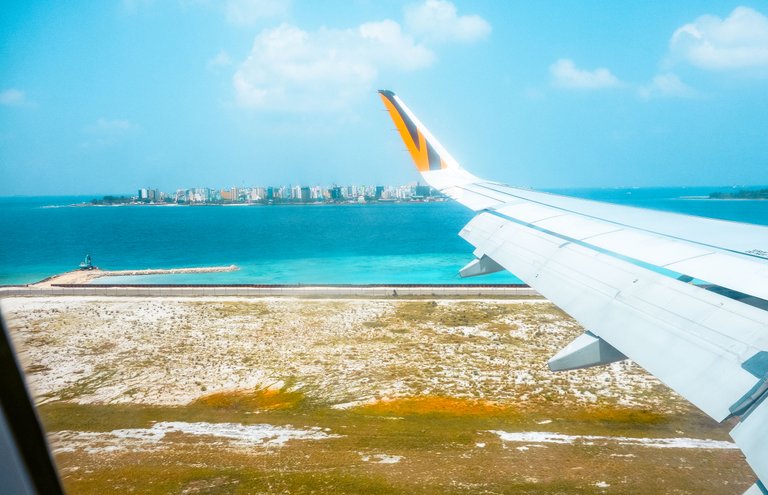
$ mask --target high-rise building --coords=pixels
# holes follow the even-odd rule
[[[262,187],[252,187],[250,193],[250,199],[253,201],[261,201],[265,199],[266,197],[266,189]]]
[[[301,200],[301,186],[297,185],[291,187],[290,199],[297,201]]]
[[[417,196],[423,197],[425,198],[430,196],[430,187],[426,185],[417,185],[415,188],[414,195]]]

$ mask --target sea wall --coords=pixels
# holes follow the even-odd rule
[[[46,287],[20,286],[10,286],[0,287],[0,297],[37,296],[125,296],[148,297],[221,296],[273,296],[318,297],[340,296],[353,297],[396,297],[400,296],[443,297],[449,296],[470,297],[476,296],[523,297],[541,297],[538,293],[528,286],[506,285],[438,285],[390,286],[368,285],[316,286],[280,285],[268,286],[227,286],[223,285],[209,286],[153,285],[81,285],[71,284]]]

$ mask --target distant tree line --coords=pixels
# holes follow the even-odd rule
[[[710,193],[709,198],[714,199],[768,199],[768,189],[752,190],[747,190],[743,189],[733,192],[714,192]]]
[[[124,204],[128,204],[133,202],[133,198],[124,196],[114,196],[108,195],[100,199],[93,198],[90,202],[95,205],[107,205]]]

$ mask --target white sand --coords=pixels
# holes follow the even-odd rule
[[[380,454],[375,454],[373,455],[361,455],[361,460],[364,462],[368,462],[382,464],[395,464],[400,462],[404,457],[396,455]]]
[[[610,401],[663,411],[686,410],[689,406],[656,380],[631,362],[615,363],[606,367],[562,373],[549,372],[545,361],[583,331],[573,320],[555,311],[546,301],[508,300],[437,300],[437,310],[476,312],[505,307],[502,313],[483,323],[456,327],[426,320],[400,321],[392,317],[402,304],[427,304],[405,300],[357,299],[243,298],[226,297],[180,298],[78,297],[5,298],[1,303],[38,402],[62,399],[85,403],[135,403],[169,405],[185,404],[212,392],[286,385],[287,390],[301,390],[309,399],[342,407],[402,396],[441,395],[518,403],[545,398],[562,404]]]
[[[287,426],[277,426],[266,424],[245,425],[236,423],[178,422],[159,422],[149,428],[124,429],[105,432],[62,431],[52,434],[52,442],[55,446],[55,452],[82,450],[93,454],[125,450],[138,451],[150,449],[155,450],[162,444],[166,436],[171,433],[180,433],[191,436],[213,437],[207,445],[218,443],[224,446],[245,448],[257,446],[264,447],[283,447],[288,441],[301,440],[323,440],[333,438],[340,438],[340,435],[325,433],[319,428],[300,429]]]
[[[718,450],[723,449],[734,450],[738,449],[737,445],[731,442],[706,439],[682,438],[640,438],[582,435],[569,435],[547,432],[509,432],[493,430],[489,432],[498,435],[501,440],[507,442],[527,443],[527,447],[539,446],[536,444],[567,444],[582,443],[588,445],[604,445],[612,443],[631,446],[640,446],[654,448],[673,448]],[[524,446],[517,449],[523,451]]]

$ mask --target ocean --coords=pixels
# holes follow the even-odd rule
[[[317,284],[430,283],[444,284],[465,283],[493,284],[520,283],[514,275],[503,273],[468,279],[458,279],[457,271],[473,258],[472,247],[456,234],[473,216],[472,212],[452,201],[431,203],[375,203],[360,205],[255,206],[170,206],[68,207],[72,204],[90,200],[93,196],[81,197],[0,197],[0,284],[27,284],[74,268],[89,253],[95,265],[105,269],[179,268],[234,264],[241,268],[236,272],[101,278],[98,283]],[[552,190],[558,193],[611,202],[768,226],[768,201],[690,199],[729,188],[705,187],[695,188],[586,189]]]

